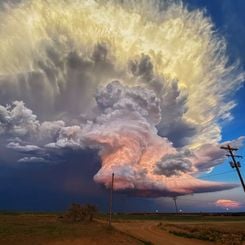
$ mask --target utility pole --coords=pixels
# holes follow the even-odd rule
[[[221,146],[221,149],[223,149],[229,152],[230,153],[225,156],[231,157],[232,161],[233,162],[230,162],[231,167],[236,169],[238,175],[244,191],[245,193],[245,186],[243,178],[240,172],[241,165],[240,162],[236,161],[236,158],[242,158],[242,156],[236,155],[233,154],[233,151],[237,151],[238,149],[239,148],[234,148],[229,145],[229,144],[226,146]]]
[[[112,178],[111,183],[110,194],[109,209],[109,226],[111,226],[112,211],[112,204],[113,192],[114,178],[114,173],[112,173]]]
[[[177,202],[177,197],[175,195],[173,198],[175,206],[176,215],[178,215],[178,211]]]

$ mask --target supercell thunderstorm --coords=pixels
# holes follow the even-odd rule
[[[69,150],[73,151],[91,149],[95,150],[101,159],[101,167],[94,177],[96,182],[109,187],[112,172],[115,172],[115,189],[143,196],[168,196],[230,189],[237,185],[206,181],[198,179],[198,175],[222,163],[224,159],[224,152],[220,150],[222,123],[233,118],[229,111],[236,105],[229,96],[243,82],[243,74],[236,65],[228,65],[225,40],[216,32],[211,20],[200,10],[189,11],[181,2],[161,1],[141,1],[137,4],[132,1],[81,1],[59,0],[48,1],[34,0],[21,2],[17,4],[4,4],[0,7],[0,126],[1,144],[13,151],[24,154],[18,161],[32,163],[38,162],[49,163],[62,161],[62,152]],[[238,145],[244,141],[242,137],[232,142]]]

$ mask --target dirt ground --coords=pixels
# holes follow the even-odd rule
[[[78,245],[97,244],[101,245],[116,244],[127,244],[139,245],[144,243],[134,238],[115,229],[109,229],[107,224],[95,222],[89,223],[65,223],[61,222],[57,219],[57,215],[18,214],[10,215],[0,215],[0,244],[3,245],[67,245],[71,244]]]
[[[161,230],[157,226],[158,222],[146,221],[143,221],[139,222],[126,222],[114,223],[113,225],[119,230],[125,232],[143,240],[150,242],[155,245],[207,245],[212,244],[214,243],[203,241],[202,241],[195,239],[189,239],[175,236],[175,235],[170,234],[166,231]]]
[[[99,240],[90,238],[88,239],[81,238],[74,240],[68,240],[51,243],[51,245],[64,245],[69,244],[73,245],[92,244],[116,244],[143,244],[166,245],[205,245],[222,244],[226,244],[231,245],[231,242],[225,243],[217,243],[209,241],[204,241],[197,239],[176,236],[163,229],[159,226],[159,222],[153,221],[132,221],[128,221],[114,222],[113,225],[116,229],[135,238],[138,238],[141,242],[131,238],[125,238],[125,236],[120,237],[118,235],[111,239],[106,236]],[[207,224],[202,224],[207,227],[214,227],[214,229],[218,230],[220,229],[225,231],[228,229],[232,232],[240,231],[245,230],[244,223],[240,222],[230,224],[230,222],[226,223],[220,223],[215,222]],[[183,227],[192,225],[197,226],[201,224],[196,224],[185,223],[179,224],[179,222],[176,222],[177,226]],[[233,245],[241,244],[245,245],[245,242],[241,243],[237,243],[234,241]],[[232,228],[229,228],[231,224]]]
[[[54,241],[46,243],[44,244],[47,245],[110,245],[116,245],[120,244],[131,245],[141,245],[145,243],[138,241],[138,240],[127,236],[127,235],[118,234],[113,236],[108,237],[108,236],[89,238],[83,237],[75,239],[67,239],[59,241]]]
[[[146,240],[156,245],[179,245],[177,244],[186,245],[205,245],[212,244],[235,245],[245,245],[245,221],[231,222],[203,222],[195,223],[189,222],[173,222],[172,224],[156,221],[125,221],[121,222],[114,223],[114,226],[119,230],[132,235],[143,240]]]
[[[91,244],[106,245],[114,245],[123,244],[132,245],[136,244],[173,245],[199,245],[220,244],[209,241],[201,240],[209,235],[215,235],[219,236],[223,232],[231,240],[222,242],[223,245],[245,245],[245,242],[241,243],[234,240],[238,236],[245,238],[245,221],[241,218],[222,218],[222,220],[214,221],[211,219],[206,219],[203,221],[201,217],[199,223],[197,217],[194,223],[192,220],[185,217],[180,221],[179,217],[170,220],[166,218],[161,220],[128,220],[124,219],[118,220],[113,220],[113,228],[108,228],[107,219],[103,217],[91,223],[74,223],[70,224],[59,221],[56,215],[40,214],[12,214],[6,215],[0,214],[0,244],[7,245],[87,245]],[[198,234],[198,238],[192,235]]]

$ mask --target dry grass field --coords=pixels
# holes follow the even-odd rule
[[[202,245],[217,244],[236,245],[245,244],[245,217],[205,216],[184,216],[166,215],[154,216],[148,215],[144,216],[126,215],[113,215],[113,228],[108,228],[106,216],[101,216],[94,222],[85,222],[69,223],[60,221],[58,214],[11,213],[7,214],[2,213],[0,216],[0,244],[9,245],[64,245],[99,244],[103,245],[112,244],[118,245],[119,244],[151,244],[160,245],[164,244],[171,245]]]
[[[58,215],[46,214],[0,214],[0,244],[5,245],[48,245],[46,244],[55,245],[78,244],[103,244],[107,245],[109,240],[111,244],[145,244],[145,243],[121,232],[114,229],[109,229],[107,225],[98,222],[86,223],[66,223],[62,222],[57,219]]]
[[[215,244],[238,245],[245,244],[245,216],[229,216],[219,215],[215,216],[211,215],[168,215],[161,214],[157,215],[153,215],[119,215],[114,218],[116,228],[140,238],[150,241],[154,244],[169,244],[167,245],[176,244],[186,245],[211,244]]]
[[[159,227],[164,230],[174,235],[183,237],[188,238],[193,238],[206,241],[209,241],[222,244],[233,245],[238,245],[242,244],[245,240],[245,222],[232,223],[232,222],[225,223],[213,222],[214,223],[192,224],[167,224],[159,223]]]

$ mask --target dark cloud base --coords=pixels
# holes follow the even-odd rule
[[[99,207],[101,211],[108,212],[109,191],[103,185],[99,185],[94,182],[93,177],[100,167],[100,162],[93,151],[80,151],[63,157],[68,161],[55,165],[38,164],[40,163],[18,166],[9,166],[4,164],[0,166],[0,193],[1,199],[0,206],[0,210],[4,211],[62,211],[67,209],[72,202],[85,203],[92,203]],[[150,211],[154,210],[154,204],[151,199],[147,199],[129,196],[125,194],[114,193],[114,210],[119,212],[126,211],[132,212],[137,211],[142,212],[146,210]]]
[[[76,135],[77,125],[91,120],[98,121],[97,115],[100,111],[102,122],[109,115],[112,109],[123,112],[122,117],[130,113],[134,105],[138,116],[147,116],[150,124],[155,123],[159,136],[166,137],[172,142],[174,147],[182,147],[189,143],[195,135],[203,130],[200,125],[194,125],[184,120],[183,116],[187,108],[187,101],[188,95],[180,92],[177,81],[167,86],[165,79],[154,73],[154,66],[150,58],[146,55],[142,55],[134,60],[128,60],[128,68],[124,72],[117,68],[109,49],[106,45],[98,43],[89,57],[83,57],[83,52],[70,50],[63,56],[63,49],[58,48],[59,42],[45,50],[48,61],[44,60],[35,61],[37,70],[24,73],[12,74],[0,78],[1,87],[0,94],[0,102],[3,106],[0,111],[0,131],[6,132],[6,139],[0,152],[9,156],[8,160],[3,155],[0,170],[0,192],[1,196],[0,209],[49,210],[64,209],[72,202],[88,202],[95,203],[106,211],[108,200],[108,191],[102,186],[95,183],[93,178],[101,167],[97,152],[85,150],[81,150],[84,146],[78,149],[76,143],[72,149],[67,149],[69,144],[61,146],[63,142],[70,143],[77,139]],[[112,97],[111,104],[107,94],[93,98],[98,86],[110,82],[115,78],[119,81],[130,78],[130,82],[136,81],[147,89],[154,90],[156,95],[160,98],[161,115],[154,114],[151,107],[145,110],[147,102],[143,99],[148,92],[135,87],[133,91],[125,92],[127,96],[114,107],[115,102],[120,96]],[[174,192],[151,190],[144,191],[131,189],[131,191],[125,189],[124,193],[116,193],[115,198],[115,206],[125,209],[137,207],[138,210],[151,208],[151,199],[141,199],[136,196],[146,197],[171,196],[180,194]],[[181,173],[191,171],[191,164],[187,160],[184,165],[182,159],[167,159],[163,159],[159,164],[158,174],[169,176]],[[197,166],[198,170],[206,171],[223,160],[222,156],[217,159],[207,152],[208,159],[204,158]],[[10,104],[15,100],[22,100],[27,106],[20,106],[16,113],[7,112],[4,107],[6,103]],[[218,191],[224,189],[221,185],[212,188],[197,186],[189,192],[201,192]],[[40,135],[51,132],[46,143],[45,138],[32,140],[30,136],[37,128],[41,128]],[[62,122],[75,127],[68,128],[75,132],[68,135],[68,129],[63,126]],[[40,121],[53,120],[45,123],[40,127],[35,115]],[[132,203],[128,204],[127,195],[134,196]],[[49,142],[51,137],[52,143],[45,146],[47,151],[40,147]],[[231,2],[226,0],[224,6],[229,7]],[[235,186],[229,184],[224,188],[228,189]],[[172,169],[168,168],[175,162],[176,166]],[[126,172],[132,170],[129,168],[121,168]],[[21,136],[25,136],[22,142],[20,140]],[[22,119],[20,111],[24,112]],[[33,109],[34,115],[28,108]],[[123,90],[130,90],[124,86]],[[60,142],[56,142],[58,135]],[[160,115],[162,120],[157,120]],[[18,158],[22,153],[22,159]],[[15,164],[19,160],[18,166]],[[114,94],[109,91],[110,95]]]

